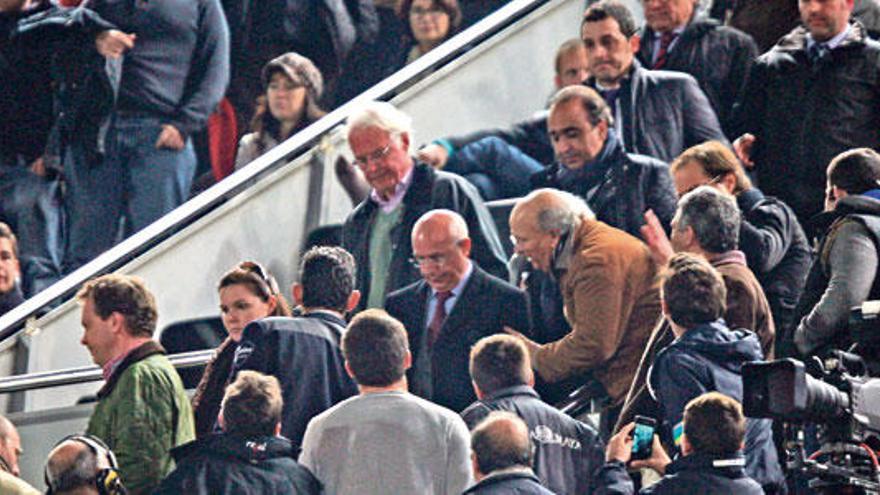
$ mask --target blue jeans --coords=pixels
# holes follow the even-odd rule
[[[0,221],[7,223],[16,235],[18,242],[18,252],[22,275],[22,288],[25,296],[29,297],[44,289],[59,279],[61,275],[61,258],[63,250],[63,236],[64,218],[60,195],[60,181],[56,178],[41,177],[34,174],[15,158],[8,157],[4,160],[0,156],[0,161],[9,162],[0,164]]]
[[[182,150],[157,149],[155,144],[161,131],[162,120],[158,118],[121,115],[117,114],[107,135],[106,152],[102,159],[77,144],[69,146],[65,155],[66,203],[69,225],[69,239],[63,267],[65,273],[69,273],[97,256],[120,240],[140,230],[183,203],[188,197],[196,167],[196,158],[191,141],[188,137]]]
[[[544,169],[544,165],[524,153],[516,147],[497,137],[487,137],[461,147],[449,159],[443,170],[461,175],[476,186],[485,201],[521,197],[531,191],[530,176]]]

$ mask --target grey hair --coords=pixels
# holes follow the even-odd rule
[[[48,461],[46,471],[48,483],[54,492],[58,492],[71,491],[78,488],[85,487],[94,486],[96,474],[98,470],[98,458],[95,452],[90,448],[84,444],[76,444],[82,448],[76,456],[72,463],[60,464],[51,457]]]
[[[718,254],[737,249],[741,222],[741,215],[734,198],[724,194],[710,186],[701,186],[686,194],[680,198],[676,215],[676,229],[680,231],[690,226],[701,248],[708,252]]]
[[[558,203],[544,208],[538,211],[537,216],[538,228],[544,232],[554,232],[561,233],[570,231],[583,217],[591,219],[596,218],[593,212],[586,203],[583,198],[565,191],[553,190],[554,195],[560,200]]]
[[[370,101],[355,109],[348,117],[346,123],[346,136],[349,137],[352,131],[356,129],[372,127],[378,128],[387,132],[393,136],[398,136],[405,133],[411,137],[410,142],[412,142],[412,118],[408,115],[389,103],[380,101]]]

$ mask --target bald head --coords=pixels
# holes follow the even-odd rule
[[[109,459],[99,458],[93,450],[86,444],[75,440],[65,440],[55,447],[49,454],[46,468],[47,480],[55,494],[82,495],[98,493],[95,481],[95,476],[99,469],[110,467]]]
[[[425,238],[429,238],[435,241],[444,241],[448,240],[457,241],[468,238],[469,234],[467,225],[464,219],[457,213],[453,211],[445,209],[436,209],[428,212],[421,216],[414,225],[412,235],[414,242],[417,237]]]
[[[547,273],[551,267],[552,255],[561,236],[572,230],[584,220],[594,218],[593,213],[582,199],[572,194],[554,189],[545,188],[534,191],[517,202],[510,215],[510,230],[515,242],[515,252],[528,257],[534,267]]]
[[[412,244],[413,256],[423,278],[434,290],[439,292],[451,290],[456,287],[471,266],[469,260],[471,245],[466,222],[459,214],[450,210],[437,209],[427,212],[414,224],[412,235]]]
[[[0,458],[5,466],[3,468],[15,476],[19,476],[19,458],[22,452],[20,438],[15,426],[4,416],[0,416]]]
[[[491,413],[472,430],[471,444],[474,460],[474,466],[475,476],[478,480],[495,471],[513,467],[531,467],[531,447],[528,428],[524,421],[514,413],[503,411],[496,411]]]

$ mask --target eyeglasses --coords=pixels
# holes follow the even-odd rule
[[[413,256],[408,260],[411,265],[418,269],[428,265],[439,266],[445,265],[451,257],[450,254],[435,253],[427,256]],[[455,250],[461,246],[461,240],[454,242]],[[448,250],[452,252],[452,249]]]
[[[355,157],[353,164],[364,170],[371,162],[377,162],[382,160],[391,152],[391,141],[383,147],[364,156]]]
[[[412,8],[410,11],[410,16],[414,17],[425,16],[436,16],[447,13],[441,8],[437,7],[427,9],[421,8]]]
[[[422,268],[429,265],[438,266],[442,266],[448,261],[449,257],[443,254],[434,254],[427,256],[414,256],[409,259],[409,263],[416,268]]]

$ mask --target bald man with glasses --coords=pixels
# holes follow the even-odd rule
[[[458,412],[476,400],[471,383],[468,368],[470,347],[483,337],[503,331],[504,326],[531,330],[531,325],[528,299],[526,293],[487,273],[470,258],[472,243],[465,220],[456,212],[441,209],[429,211],[416,221],[412,234],[412,262],[421,275],[421,280],[390,294],[384,304],[388,313],[402,322],[407,330],[413,363],[408,373],[410,392]]]

